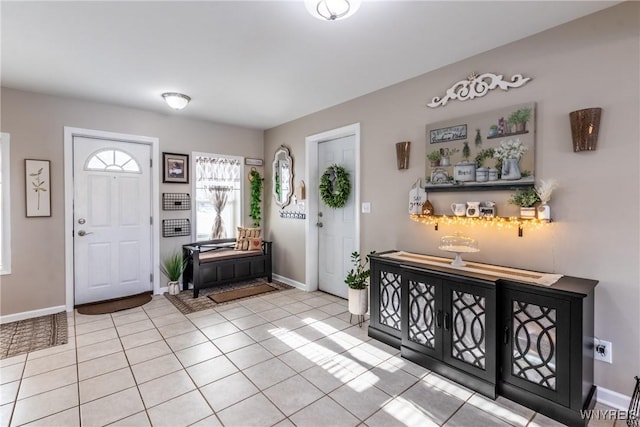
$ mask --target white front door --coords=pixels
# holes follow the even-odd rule
[[[356,235],[356,229],[355,182],[354,177],[356,166],[355,136],[351,135],[332,140],[320,142],[318,146],[318,166],[319,174],[318,181],[327,168],[334,163],[341,166],[350,174],[351,186],[351,192],[345,207],[335,209],[328,207],[319,196],[318,207],[318,223],[323,224],[318,230],[318,242],[319,246],[318,257],[318,289],[346,299],[349,291],[344,281],[347,273],[351,268],[351,253],[357,248]]]
[[[75,305],[133,295],[152,290],[151,219],[151,195],[152,189],[150,168],[151,150],[150,145],[73,136],[74,194],[74,275]]]

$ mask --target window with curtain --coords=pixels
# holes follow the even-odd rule
[[[9,134],[3,133],[0,136],[0,274],[7,274],[11,273],[11,248],[10,225],[10,210],[9,161],[10,157],[9,146]]]
[[[233,238],[236,234],[236,227],[241,225],[242,206],[241,173],[242,158],[209,154],[196,154],[194,155],[195,163],[195,224],[196,240],[205,240],[227,238]]]

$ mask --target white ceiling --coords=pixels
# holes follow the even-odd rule
[[[134,1],[11,2],[3,0],[1,4],[1,80],[4,87],[75,97],[193,117],[259,129],[266,129],[343,102],[619,3],[608,1],[494,1],[365,1],[354,16],[344,21],[324,22],[309,16],[302,1],[232,1],[168,2]],[[159,95],[167,91],[183,92],[194,99],[182,112],[170,112]],[[467,76],[451,76],[452,83]],[[498,72],[502,70],[468,70],[484,72]],[[425,103],[435,94],[425,94]]]

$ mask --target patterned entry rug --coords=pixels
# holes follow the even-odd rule
[[[0,359],[4,359],[25,353],[68,343],[67,330],[67,315],[65,311],[58,313],[4,324],[0,325]]]
[[[292,287],[283,283],[273,280],[270,284],[263,278],[251,280],[208,288],[200,290],[198,298],[193,298],[193,289],[182,291],[177,295],[170,295],[166,292],[164,295],[174,306],[184,314],[187,314],[212,308],[221,305],[261,296],[262,294],[255,295],[222,303],[216,303],[210,297],[210,295],[236,290],[264,285],[269,285],[274,288],[273,292],[278,292],[283,290],[292,289]]]

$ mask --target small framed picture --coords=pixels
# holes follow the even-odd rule
[[[26,192],[25,196],[26,202],[26,217],[51,217],[51,199],[50,176],[50,161],[46,160],[39,160],[25,159],[25,176]]]
[[[163,183],[189,183],[189,155],[183,154],[169,153],[163,152]]]

